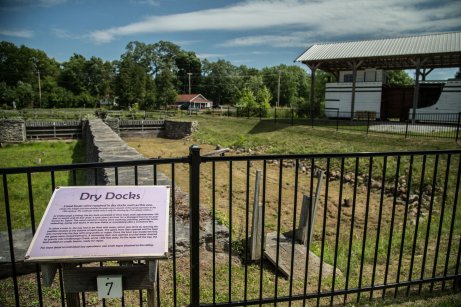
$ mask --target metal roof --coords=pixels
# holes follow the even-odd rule
[[[426,59],[425,67],[429,68],[448,67],[457,67],[461,66],[461,32],[450,32],[448,33],[442,33],[403,37],[356,41],[320,44],[316,44],[310,47],[300,56],[295,60],[307,64],[320,64],[320,69],[328,71],[350,69],[350,62],[353,60],[363,60],[361,67],[371,67],[385,69],[403,69],[414,68],[413,60],[417,58]]]

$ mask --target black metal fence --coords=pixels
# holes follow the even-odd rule
[[[86,173],[102,168],[113,168],[117,185],[118,175],[129,170],[134,174],[134,184],[138,184],[137,168],[151,166],[154,183],[159,172],[168,176],[173,184],[170,216],[172,224],[170,258],[160,263],[157,304],[165,306],[237,306],[281,303],[329,305],[376,299],[392,300],[398,297],[459,289],[461,249],[461,211],[459,205],[461,150],[338,154],[241,156],[212,157],[200,155],[200,148],[192,147],[189,157],[124,162],[99,163],[2,169],[1,225],[9,240],[8,249],[12,262],[6,264],[12,276],[0,280],[0,305],[45,306],[60,300],[64,306],[64,286],[60,275],[51,289],[41,287],[39,270],[31,275],[20,275],[20,256],[15,250],[15,232],[20,228],[27,228],[33,233],[54,187],[85,184]],[[305,246],[298,244],[294,234],[298,228],[304,196],[319,200]],[[261,233],[266,242],[260,245],[262,258],[254,261],[248,243],[251,239],[253,204],[261,204]],[[146,297],[144,292],[125,291],[121,305],[142,305]],[[96,302],[95,294],[81,293],[82,304]],[[257,169],[261,171],[261,183],[258,195],[255,181]],[[269,261],[269,241],[275,242],[273,262]],[[105,305],[120,305],[120,301],[105,300]],[[317,192],[317,182],[321,176],[323,183]],[[189,197],[179,197],[184,191]]]
[[[218,111],[211,111],[212,115],[220,114],[228,117],[253,118],[271,121],[275,124],[282,123],[293,125],[310,125],[313,127],[326,127],[344,131],[354,131],[368,134],[372,133],[400,135],[406,137],[423,137],[453,139],[457,141],[460,137],[461,123],[461,113],[417,113],[415,120],[412,120],[411,113],[408,118],[403,119],[397,118],[382,118],[378,112],[356,111],[353,116],[350,112],[341,112],[337,109],[329,109],[325,112],[328,117],[312,117],[298,109],[292,108],[253,109],[245,108],[233,108],[229,107]]]

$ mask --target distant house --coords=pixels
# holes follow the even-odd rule
[[[199,94],[181,94],[183,95],[178,95],[176,99],[175,104],[178,108],[184,105],[185,106],[181,108],[189,109],[187,108],[200,109],[210,108],[213,106],[213,102],[204,97],[203,95]]]

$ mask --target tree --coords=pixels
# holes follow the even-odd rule
[[[155,78],[156,84],[156,88],[158,89],[157,94],[157,99],[156,103],[159,108],[172,104],[175,102],[177,96],[177,92],[175,88],[175,77],[169,68],[163,68],[159,73],[156,79]]]
[[[75,95],[78,95],[87,89],[86,85],[87,85],[85,70],[86,66],[86,60],[84,56],[78,54],[74,54],[68,61],[63,63],[62,66],[63,67],[59,78],[59,85],[70,91]]]
[[[257,95],[257,101],[261,106],[262,107],[266,108],[270,108],[270,101],[272,100],[272,96],[269,90],[266,86],[264,86],[258,90],[256,97]]]
[[[85,73],[85,82],[86,88],[90,94],[98,99],[105,97],[112,96],[113,93],[112,88],[112,81],[114,77],[114,68],[112,63],[103,61],[101,58],[91,57],[90,60],[86,61],[84,69]]]
[[[191,92],[196,93],[201,87],[201,62],[194,52],[181,51],[177,55],[175,59],[175,64],[177,68],[177,82],[178,80],[177,89],[181,92],[188,93],[189,89],[189,75],[191,82]]]
[[[455,79],[461,79],[461,68],[459,68],[455,75]]]
[[[238,100],[240,96],[240,91],[239,76],[237,68],[229,62],[224,60],[219,60],[215,62],[211,62],[204,60],[202,64],[203,78],[203,82],[204,86],[202,90],[203,94],[209,99],[213,100],[217,104],[235,104]]]
[[[163,69],[167,67],[176,71],[175,64],[175,59],[182,49],[177,45],[167,41],[162,41],[152,44],[147,44],[137,41],[127,43],[126,51],[121,58],[127,57],[131,57],[133,61],[142,66],[147,72],[155,77]]]
[[[13,99],[18,105],[18,100],[27,97],[27,105],[32,106],[38,97],[38,78],[42,79],[47,77],[56,78],[59,72],[59,64],[53,59],[48,58],[45,52],[23,46],[17,47],[11,43],[4,41],[0,43],[0,82],[4,82],[8,87],[9,91],[7,95],[3,95],[2,101],[8,105],[12,105]],[[31,93],[24,96],[29,91]],[[18,97],[17,95],[23,96]]]
[[[401,70],[389,70],[391,71],[386,71],[388,85],[398,86],[410,86],[414,84],[414,81],[405,71]]]
[[[34,93],[33,88],[31,84],[20,81],[19,81],[15,89],[14,98],[17,104],[17,107],[19,108],[30,107],[28,108],[33,107],[34,99]]]
[[[278,65],[280,66],[269,67],[263,68],[261,71],[264,83],[270,91],[272,95],[272,105],[276,103],[279,91],[279,77],[280,79],[280,105],[285,106],[291,106],[297,101],[299,97],[307,97],[308,93],[308,84],[309,79],[305,70],[297,66]]]
[[[125,56],[118,64],[118,73],[116,82],[117,86],[116,86],[119,105],[122,107],[128,107],[132,104],[144,100],[146,93],[146,89],[147,81],[150,76],[146,72],[145,68],[135,62],[131,56]]]
[[[256,98],[252,90],[247,87],[245,87],[242,91],[242,93],[236,105],[237,107],[242,108],[249,109],[253,109],[257,108],[257,105]]]

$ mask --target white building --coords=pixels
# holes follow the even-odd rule
[[[325,116],[330,117],[343,117],[348,118],[355,117],[362,112],[371,112],[379,118],[398,118],[402,120],[410,118],[418,119],[418,115],[422,114],[445,113],[456,113],[461,112],[461,79],[453,79],[437,82],[428,82],[424,81],[426,77],[434,68],[461,67],[461,32],[452,32],[405,37],[322,44],[316,44],[308,48],[296,61],[304,63],[311,69],[314,83],[316,68],[334,74],[336,82],[327,83],[325,91]],[[390,87],[386,81],[386,70],[415,69],[417,77],[413,88],[403,87]],[[311,92],[311,100],[315,94]]]

